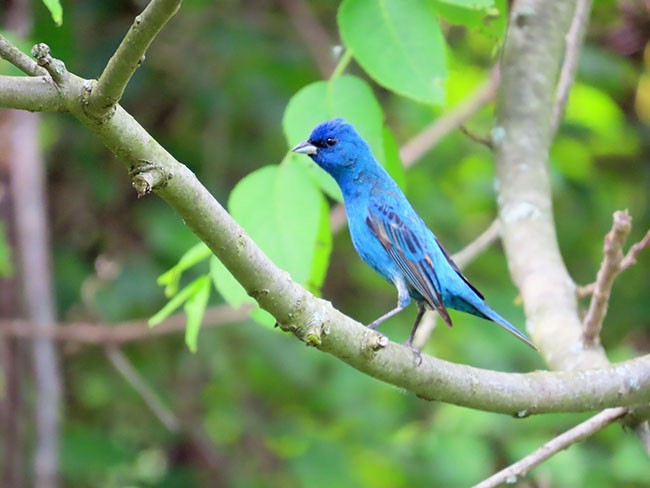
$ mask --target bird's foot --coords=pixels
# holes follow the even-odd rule
[[[406,341],[404,345],[415,354],[417,358],[417,362],[416,367],[420,366],[422,362],[422,356],[421,351],[416,348],[412,345],[411,341],[410,339]]]

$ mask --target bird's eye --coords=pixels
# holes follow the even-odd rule
[[[331,147],[337,144],[338,143],[338,139],[331,137],[330,137],[326,139],[325,142],[328,147]]]

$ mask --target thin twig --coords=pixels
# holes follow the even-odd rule
[[[498,71],[494,70],[491,78],[482,85],[467,99],[445,115],[439,118],[402,146],[400,150],[400,157],[405,167],[411,167],[427,152],[443,138],[465,122],[488,103],[494,99],[499,83]]]
[[[300,37],[317,65],[320,73],[324,78],[328,77],[337,63],[333,53],[329,50],[332,45],[332,41],[327,31],[320,22],[318,18],[314,13],[309,3],[304,0],[278,0],[287,12],[290,20],[296,32]]]
[[[598,272],[590,306],[583,322],[583,340],[585,345],[589,347],[596,345],[598,342],[602,324],[607,312],[610,295],[614,280],[618,274],[620,264],[624,257],[622,247],[631,229],[632,220],[627,211],[616,211],[613,216],[613,223],[611,231],[604,238],[604,257]]]
[[[493,149],[493,144],[491,138],[487,136],[481,136],[468,129],[465,125],[460,125],[459,128],[461,132],[472,140],[477,143],[485,146],[490,149]]]
[[[486,249],[498,239],[500,234],[500,223],[498,219],[493,221],[487,229],[461,250],[451,256],[452,258],[461,269],[467,265],[479,255],[483,253]]]
[[[180,422],[172,411],[167,407],[159,396],[139,373],[117,346],[106,346],[105,351],[108,359],[115,368],[140,396],[150,409],[169,431],[174,433],[178,433],[180,429]]]
[[[627,253],[619,263],[617,275],[621,273],[636,263],[637,255],[644,249],[650,246],[650,229],[643,238],[638,242],[631,246]],[[577,288],[576,293],[579,298],[583,298],[592,295],[596,287],[596,283],[594,282]]]
[[[590,283],[590,284],[578,287],[576,290],[576,295],[580,298],[584,298],[593,294],[596,285],[595,282]]]
[[[111,58],[97,82],[90,96],[88,109],[90,113],[99,118],[109,113],[120,100],[129,81],[144,59],[145,53],[152,42],[160,31],[180,7],[181,0],[152,0],[141,14],[137,16],[128,32]]]
[[[590,436],[627,414],[628,408],[618,407],[605,410],[551,440],[529,455],[505,469],[497,473],[475,485],[474,488],[493,488],[505,483],[514,485],[518,478],[526,475],[529,471],[557,453]]]
[[[420,158],[448,134],[455,130],[494,98],[499,82],[498,74],[495,70],[490,79],[478,88],[469,98],[449,112],[439,118],[403,145],[400,150],[400,158],[405,168],[409,168],[416,164]],[[339,203],[330,210],[330,222],[333,232],[339,232],[347,223],[344,205]]]
[[[555,102],[553,108],[551,127],[552,134],[556,133],[564,113],[568,99],[571,87],[574,81],[579,59],[580,49],[585,33],[590,13],[592,0],[577,0],[576,6],[570,27],[565,38],[565,53],[555,96]]]
[[[623,258],[619,264],[619,273],[625,270],[631,266],[636,263],[636,258],[639,253],[644,249],[650,246],[650,230],[648,230],[644,237],[638,242],[631,246],[624,258]]]
[[[47,75],[47,71],[42,68],[30,57],[12,44],[0,33],[0,57],[1,57],[15,66],[29,76],[42,76]]]
[[[115,325],[105,325],[93,323],[75,323],[52,325],[40,330],[28,321],[18,320],[0,320],[0,336],[7,336],[19,338],[47,338],[59,341],[92,345],[120,345],[130,342],[144,340],[185,331],[187,317],[183,312],[171,316],[155,327],[150,327],[146,320],[134,320]],[[206,308],[201,327],[205,329],[227,324],[242,320],[248,316],[249,307],[242,307],[237,309],[224,305]]]

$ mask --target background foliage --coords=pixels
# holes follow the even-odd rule
[[[317,121],[339,114],[357,124],[377,156],[402,185],[418,211],[451,251],[461,248],[490,223],[495,214],[491,153],[458,131],[445,138],[412,169],[403,173],[395,147],[466,98],[490,75],[505,28],[505,1],[423,1],[385,0],[386,13],[373,10],[379,3],[369,0],[310,1],[310,5],[335,42],[348,47],[333,75],[320,75],[302,39],[290,23],[289,2],[188,0],[155,42],[124,96],[123,105],[174,155],[189,166],[280,266],[345,312],[365,323],[394,306],[394,291],[357,258],[346,231],[331,235],[327,210],[339,191],[303,157],[287,155],[288,148],[306,137]],[[523,420],[425,402],[365,376],[271,328],[249,320],[187,336],[195,354],[176,336],[126,347],[129,358],[183,421],[206,427],[229,486],[469,486],[581,420],[578,415],[555,415]],[[637,241],[650,225],[648,190],[650,183],[650,67],[643,28],[650,16],[642,7],[631,17],[626,2],[597,1],[567,113],[551,152],[559,244],[576,283],[592,282],[601,258],[603,238],[615,209],[628,208],[636,221],[630,241]],[[88,132],[67,116],[43,115],[42,142],[47,158],[57,300],[61,321],[86,320],[112,324],[136,317],[150,317],[168,301],[155,281],[198,241],[158,198],[136,199],[126,173]],[[66,415],[62,456],[65,486],[206,486],[212,479],[184,436],[168,433],[135,393],[94,348],[65,350]],[[57,28],[43,5],[34,6],[34,41],[47,42],[73,73],[96,78],[142,5],[138,2],[94,2],[63,3],[64,23]],[[645,455],[636,438],[613,426],[580,445],[558,455],[534,472],[535,480],[555,486],[647,486],[650,476]],[[436,328],[425,351],[450,360],[503,371],[530,371],[544,366],[534,353],[486,322],[462,314],[453,330]],[[648,253],[616,283],[602,339],[613,360],[628,358],[650,348],[649,257]],[[467,274],[505,317],[522,326],[523,316],[500,249],[493,247],[467,269]],[[166,285],[193,286],[195,300],[208,300],[211,276],[218,293],[210,293],[209,305],[245,300],[216,261],[203,260],[181,274],[167,275]],[[391,320],[382,330],[395,341],[405,341],[416,310],[411,310]],[[492,129],[492,105],[472,118],[471,130],[487,134]],[[6,252],[0,243],[0,264]]]

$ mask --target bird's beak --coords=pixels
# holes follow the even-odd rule
[[[316,154],[319,149],[308,141],[303,141],[296,145],[291,151],[294,152],[303,154],[312,155]]]

